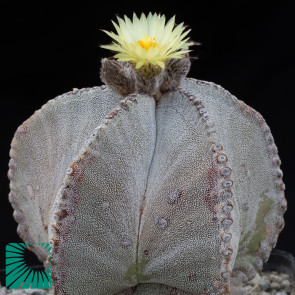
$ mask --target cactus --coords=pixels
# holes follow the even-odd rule
[[[13,217],[19,223],[17,232],[25,242],[50,242],[52,246],[51,259],[42,247],[31,244],[30,248],[46,266],[52,264],[52,278],[56,294],[144,295],[173,294],[230,294],[230,286],[253,278],[268,258],[284,225],[283,215],[287,207],[278,152],[269,128],[261,115],[218,85],[186,77],[190,67],[187,47],[193,43],[183,42],[179,55],[172,55],[164,61],[153,59],[146,64],[120,58],[102,59],[101,78],[106,85],[69,92],[51,100],[18,128],[11,145],[9,169],[10,189],[9,199],[14,209]],[[150,14],[147,19],[143,14],[140,20],[133,18],[133,23],[163,21],[163,17]],[[119,25],[132,25],[129,19],[119,19]],[[173,33],[174,20],[167,24]]]

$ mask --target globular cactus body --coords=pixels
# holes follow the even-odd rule
[[[148,78],[128,64],[104,59],[101,75],[107,86],[76,90],[50,101],[19,127],[12,142],[9,174],[11,191],[9,198],[14,208],[14,217],[19,224],[18,232],[25,242],[50,242],[52,246],[52,279],[57,294],[143,295],[194,294],[230,294],[230,285],[253,278],[268,258],[284,225],[283,215],[286,209],[280,160],[269,128],[260,114],[216,84],[188,78],[184,78],[189,68],[189,58],[168,62],[164,71],[152,73]],[[33,245],[32,249],[46,265],[47,252]]]
[[[12,143],[10,172],[11,188],[10,199],[15,206],[15,217],[19,223],[19,234],[27,242],[52,240],[53,244],[52,262],[53,266],[53,278],[58,294],[79,294],[88,287],[88,295],[100,289],[99,294],[112,294],[133,287],[135,294],[149,294],[158,288],[167,294],[172,294],[174,288],[193,294],[207,293],[212,294],[228,289],[230,278],[234,282],[251,278],[267,259],[283,225],[282,215],[286,207],[277,152],[270,131],[261,115],[215,84],[186,78],[178,89],[163,95],[157,105],[151,96],[140,94],[130,95],[119,103],[120,97],[105,87],[74,91],[49,102],[19,128]],[[46,259],[37,249],[33,249],[41,259]]]

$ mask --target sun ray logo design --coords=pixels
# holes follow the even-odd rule
[[[48,289],[51,285],[51,265],[49,262],[49,267],[44,270],[35,270],[29,267],[26,263],[24,255],[25,251],[30,251],[26,248],[29,246],[37,245],[43,247],[48,253],[49,256],[51,248],[49,243],[10,243],[6,245],[6,287],[9,289]]]

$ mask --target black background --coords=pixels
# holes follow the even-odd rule
[[[183,22],[192,29],[190,36],[192,40],[201,42],[202,46],[194,47],[194,51],[191,55],[199,57],[193,63],[189,76],[203,80],[212,81],[220,85],[261,113],[272,130],[282,163],[288,208],[285,217],[286,225],[278,240],[277,248],[288,251],[295,255],[295,240],[294,233],[295,221],[294,122],[294,48],[294,1],[265,2],[261,1],[196,1],[192,2],[182,1],[167,4],[161,1],[152,2],[147,0],[135,3],[125,2],[118,3],[111,1],[81,2],[64,2],[57,4],[45,1],[38,4],[26,1],[19,2],[11,1],[2,3],[0,8],[1,30],[1,106],[1,135],[0,179],[1,183],[0,238],[0,263],[4,263],[4,248],[7,242],[21,242],[16,233],[17,225],[12,217],[12,209],[8,201],[9,183],[7,176],[10,143],[18,126],[50,99],[76,88],[92,87],[101,84],[99,77],[100,58],[112,55],[109,51],[99,48],[97,44],[106,44],[111,42],[110,38],[99,29],[114,30],[110,20],[115,20],[115,15],[131,17],[133,12],[159,12],[166,15],[167,19],[176,14],[176,23]]]

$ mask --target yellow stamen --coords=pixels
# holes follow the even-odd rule
[[[149,37],[146,33],[145,37],[142,37],[142,39],[136,42],[138,43],[135,44],[138,44],[147,51],[148,51],[150,47],[155,47],[159,44],[153,41],[155,41],[155,38]]]

